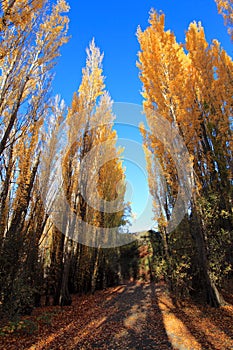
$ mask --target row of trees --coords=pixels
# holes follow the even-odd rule
[[[224,302],[216,286],[221,286],[224,279],[232,270],[233,214],[232,210],[233,184],[232,180],[233,158],[232,128],[233,62],[216,39],[209,45],[206,40],[204,30],[200,23],[191,23],[186,33],[185,45],[178,43],[173,32],[165,30],[165,16],[152,11],[148,28],[143,32],[139,27],[138,38],[141,48],[138,65],[143,86],[144,108],[150,132],[147,132],[142,128],[147,160],[150,191],[154,199],[155,214],[163,239],[164,253],[155,259],[157,265],[161,264],[160,273],[168,278],[173,289],[178,286],[183,290],[198,290],[203,292],[209,305],[217,306]],[[176,230],[169,232],[170,219],[175,221],[185,204],[188,212]],[[167,125],[165,121],[169,122],[170,132],[166,134],[171,138],[163,143],[159,136]],[[181,195],[185,203],[174,214],[176,202]],[[193,170],[185,175],[181,170],[187,166],[186,162],[192,164]],[[192,187],[192,197],[187,195],[187,191]],[[182,139],[182,145],[178,145],[178,134]],[[185,147],[188,151],[189,159],[185,159]],[[230,14],[230,2],[228,2],[229,7],[224,7]],[[219,10],[223,9],[222,4],[219,0]],[[231,14],[228,18],[232,19],[232,7]]]
[[[129,206],[124,202],[125,184],[124,170],[121,159],[122,150],[116,147],[117,136],[113,128],[114,118],[111,98],[105,89],[102,67],[103,56],[93,41],[87,51],[86,66],[83,70],[81,83],[68,109],[58,96],[51,98],[50,91],[54,66],[60,53],[60,49],[68,40],[68,6],[65,0],[58,0],[51,8],[47,0],[3,0],[1,9],[0,28],[1,33],[0,64],[1,68],[0,85],[0,253],[0,314],[14,315],[31,311],[33,306],[40,305],[42,295],[47,303],[66,305],[71,303],[70,293],[92,292],[118,282],[123,278],[137,277],[140,273],[138,263],[143,252],[138,251],[138,243],[120,248],[104,249],[101,247],[118,245],[118,228],[127,223],[125,207],[129,213]],[[203,29],[200,24],[192,23],[186,35],[186,45],[177,44],[174,34],[164,29],[164,17],[152,12],[149,27],[143,32],[138,30],[138,37],[141,48],[139,59],[140,76],[144,87],[145,111],[151,132],[147,134],[142,127],[148,166],[149,184],[161,233],[157,240],[151,243],[148,261],[151,277],[153,270],[158,277],[165,276],[173,289],[193,290],[198,282],[206,292],[207,302],[216,306],[222,302],[217,286],[229,272],[232,264],[232,70],[232,61],[216,40],[210,45],[206,42]],[[158,135],[158,114],[162,122],[167,121],[175,135],[181,135],[190,157],[188,161],[193,163],[194,172],[180,180],[180,169],[176,169],[176,165],[181,163],[182,154],[178,154],[179,162],[174,163],[174,157]],[[174,213],[177,199],[183,195],[183,202],[188,201],[188,213],[175,231],[169,232],[169,222]],[[227,23],[233,23],[230,2],[219,1],[219,9],[224,15]],[[187,196],[190,186],[194,189],[192,197]],[[164,247],[161,251],[161,236]],[[177,145],[174,141],[174,152]]]
[[[46,303],[66,305],[71,303],[70,292],[83,293],[115,283],[120,277],[120,249],[105,250],[101,249],[101,243],[108,239],[108,228],[122,226],[125,220],[124,199],[125,188],[123,167],[120,159],[121,151],[116,148],[117,135],[113,128],[112,101],[105,89],[102,68],[103,57],[93,41],[87,51],[86,66],[83,70],[82,79],[78,92],[74,94],[71,106],[67,109],[63,101],[59,97],[51,98],[50,91],[54,66],[59,55],[61,46],[67,42],[68,18],[66,14],[69,8],[65,0],[59,0],[51,7],[46,0],[12,1],[4,0],[2,4],[0,21],[1,41],[0,61],[1,71],[0,109],[1,113],[0,172],[1,179],[0,192],[0,314],[14,315],[24,312],[30,312],[33,306],[40,304],[41,296],[45,296]],[[112,212],[103,210],[113,200],[119,210]],[[51,215],[51,211],[60,213],[56,216]],[[58,182],[60,170],[61,182]],[[111,237],[113,245],[115,237]]]

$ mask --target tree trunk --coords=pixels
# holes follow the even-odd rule
[[[171,262],[170,260],[171,254],[169,246],[169,241],[167,232],[166,227],[161,227],[161,233],[163,244],[163,252],[164,256],[167,266],[167,277],[170,290],[172,291],[174,290],[173,285],[172,275],[171,266]],[[165,275],[165,279],[166,281],[166,277]]]
[[[13,143],[12,143],[9,149],[8,160],[8,164],[6,170],[6,174],[2,187],[0,202],[0,250],[1,252],[2,242],[7,224],[8,214],[8,210],[7,199],[9,195],[9,192],[11,181],[13,166]]]
[[[122,268],[121,263],[121,252],[119,247],[115,249],[117,249],[117,268],[118,282],[119,284],[123,284]]]
[[[198,261],[201,281],[202,285],[201,284],[201,289],[203,290],[207,304],[214,307],[218,307],[225,304],[225,302],[211,278],[208,259],[207,254],[207,249],[203,230],[203,226],[200,221],[196,212],[195,207],[193,210],[193,231],[192,235],[195,241],[197,250]]]
[[[61,291],[60,289],[59,304],[61,306],[66,306],[71,305],[72,301],[69,291],[68,286],[69,279],[70,263],[70,252],[68,247],[68,252],[65,258],[63,271],[62,276]],[[69,245],[69,242],[68,243]]]
[[[62,283],[63,263],[64,246],[65,236],[55,228],[54,227],[53,238],[52,256],[51,260],[52,260],[51,266],[52,266],[51,270],[53,277],[53,286],[54,290],[53,297],[53,304],[54,306],[59,305],[61,287]]]
[[[2,138],[0,142],[0,155],[1,155],[6,147],[10,134],[15,123],[20,105],[22,101],[21,100],[27,83],[29,79],[27,76],[24,81],[22,83],[19,89],[19,94],[17,99],[14,103],[11,116],[9,122]]]
[[[99,247],[98,246],[96,255],[95,260],[94,267],[91,280],[91,293],[93,294],[95,292],[96,288],[96,284],[98,272],[99,262],[100,257],[101,253],[101,248]]]

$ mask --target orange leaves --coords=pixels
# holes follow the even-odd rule
[[[17,27],[21,30],[25,30],[28,24],[34,17],[37,11],[41,9],[45,3],[45,0],[12,0],[14,1],[3,0],[2,3],[3,14],[1,18],[0,19],[0,30],[4,30],[9,26],[13,25]]]
[[[68,142],[67,149],[71,148],[74,143],[77,145],[73,153],[68,152],[64,159],[64,173],[66,172],[68,176],[64,176],[70,184],[70,192],[75,199],[74,206],[80,210],[82,201],[82,213],[88,222],[93,224],[93,236],[97,228],[102,227],[118,227],[121,223],[123,215],[123,211],[112,210],[117,201],[118,209],[123,207],[125,188],[123,167],[120,158],[121,153],[116,146],[117,135],[113,128],[113,122],[115,118],[112,111],[112,101],[108,93],[105,89],[102,65],[103,55],[95,44],[94,38],[87,49],[86,67],[82,70],[82,80],[77,93],[75,93],[69,110],[67,119],[68,129]],[[79,186],[85,189],[81,197],[79,193],[80,189]],[[78,177],[78,182],[73,180]]]
[[[152,11],[150,19],[150,25],[143,33],[139,28],[138,33],[138,39],[141,47],[141,51],[139,54],[139,61],[138,66],[141,71],[140,79],[142,80],[144,87],[143,95],[145,98],[144,108],[150,108],[156,104],[156,108],[160,114],[172,121],[176,121],[176,108],[180,109],[179,102],[181,98],[177,86],[183,86],[183,69],[185,69],[186,63],[184,59],[184,54],[183,47],[176,42],[175,36],[172,32],[164,30],[164,15],[159,15]]]
[[[73,295],[73,305],[66,307],[52,307],[35,309],[33,316],[27,318],[19,324],[26,323],[33,325],[37,323],[39,327],[31,332],[20,331],[0,338],[0,347],[8,350],[27,349],[48,350],[64,348],[90,350],[95,348],[102,349],[155,349],[166,350],[171,348],[192,350],[231,349],[233,345],[231,336],[232,332],[232,320],[233,310],[232,305],[218,309],[208,308],[186,301],[181,303],[174,299],[174,295],[168,293],[164,284],[135,283],[122,286],[117,288],[113,287],[103,291],[98,291],[93,295],[77,297]]]
[[[187,147],[192,157],[195,170],[201,183],[205,183],[211,179],[212,173],[217,169],[224,169],[229,168],[232,132],[229,119],[232,114],[232,99],[233,91],[232,76],[233,68],[231,59],[215,40],[211,46],[206,42],[204,29],[200,23],[191,23],[186,34],[186,40],[185,45],[177,43],[175,36],[172,32],[165,30],[164,15],[159,15],[154,10],[151,14],[148,27],[144,32],[139,28],[137,33],[141,50],[138,55],[139,59],[138,66],[140,70],[140,78],[143,84],[144,109],[147,116],[148,123],[154,136],[143,134],[145,144],[152,152],[154,159],[147,158],[149,173],[150,191],[156,196],[156,186],[155,181],[160,178],[154,174],[153,170],[159,158],[164,177],[170,188],[170,192],[166,189],[167,195],[174,199],[177,178],[171,158],[166,149],[166,145],[162,145],[160,141],[156,139],[156,131],[152,128],[155,123],[151,109],[157,111],[162,118],[166,118],[182,136]],[[225,176],[223,170],[221,177]],[[174,193],[171,188],[175,189]]]
[[[215,0],[216,4],[217,4],[218,12],[223,16],[225,24],[226,25],[228,26],[228,33],[230,34],[232,42],[233,40],[233,1],[231,0]]]
[[[229,349],[233,346],[233,342],[231,337],[232,329],[230,321],[233,312],[232,305],[228,307],[223,307],[220,309],[214,309],[209,307],[205,307],[186,301],[182,305],[176,304],[167,294],[158,293],[159,306],[163,314],[164,324],[172,345],[176,348],[183,346],[188,349],[223,349]],[[227,314],[226,309],[229,308],[229,317]]]
[[[86,103],[85,108],[93,108],[97,98],[103,94],[103,90],[105,86],[104,83],[104,78],[102,74],[102,66],[103,54],[101,54],[99,49],[95,45],[94,39],[93,39],[87,51],[86,67],[83,70],[83,76],[81,84],[79,90],[80,97],[84,96],[86,99]]]
[[[0,103],[0,111],[5,117],[3,129],[5,133],[6,140],[0,147],[5,148],[7,139],[11,138],[11,132],[17,123],[18,119],[18,113],[22,104],[25,102],[25,106],[30,104],[32,109],[38,109],[41,100],[48,89],[49,81],[49,72],[55,63],[55,59],[59,54],[59,50],[63,43],[67,42],[68,18],[62,14],[69,10],[64,0],[58,0],[57,4],[53,6],[52,12],[49,14],[46,8],[42,6],[45,2],[41,0],[25,1],[16,0],[9,3],[5,13],[2,16],[2,21],[6,23],[7,19],[3,16],[7,16],[11,25],[3,25],[1,42],[2,50],[2,55],[0,63],[2,70],[1,81],[2,85]],[[23,108],[24,124],[29,124],[30,117],[25,113],[26,108]],[[14,19],[12,24],[10,20],[11,12]],[[18,22],[17,15],[24,24]],[[10,124],[10,130],[6,127]]]
[[[63,0],[58,0],[56,4],[53,5],[51,13],[47,15],[43,22],[41,23],[38,32],[37,30],[37,35],[36,42],[38,47],[39,57],[44,56],[43,64],[47,61],[48,63],[53,61],[59,54],[59,49],[63,44],[67,43],[68,39],[67,35],[69,19],[63,14],[69,11],[69,7],[67,3]]]

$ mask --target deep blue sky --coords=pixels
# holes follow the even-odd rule
[[[136,31],[139,24],[143,30],[148,24],[149,12],[151,8],[164,11],[166,18],[166,28],[174,31],[179,42],[184,42],[185,31],[193,20],[201,21],[205,29],[207,40],[218,39],[229,54],[233,54],[229,37],[221,16],[217,14],[215,0],[190,0],[186,1],[176,0],[139,0],[97,1],[69,0],[71,9],[69,14],[70,20],[70,31],[71,39],[62,49],[61,56],[55,70],[56,76],[53,85],[54,93],[62,96],[68,106],[71,101],[73,92],[77,90],[81,80],[81,70],[85,63],[86,55],[85,50],[94,36],[96,43],[104,53],[104,73],[106,86],[115,102],[123,102],[141,104],[142,99],[140,94],[141,88],[141,83],[138,77],[138,70],[136,66],[137,54],[139,47],[136,36]],[[127,163],[127,176],[136,192],[133,201],[133,211],[139,212],[147,198],[147,187],[145,179],[135,164]],[[135,140],[140,142],[140,137],[128,130],[119,129],[120,136]],[[148,210],[148,222],[151,214]]]

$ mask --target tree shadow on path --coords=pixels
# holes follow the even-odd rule
[[[58,311],[51,323],[52,324],[41,328],[34,334],[23,337],[16,337],[8,339],[3,348],[13,350],[23,349],[32,350],[90,350],[94,349],[105,350],[154,350],[163,350],[172,349],[164,326],[162,314],[158,304],[157,291],[161,287],[148,283],[129,283],[129,284],[111,288],[104,291],[98,291],[93,295],[78,297],[74,295],[72,306],[61,308],[46,308],[46,312],[51,309],[51,312]],[[44,311],[38,310],[39,316]]]
[[[104,302],[102,306],[103,315],[107,313],[107,317],[104,321],[97,329],[93,330],[93,334],[88,336],[88,342],[82,341],[75,345],[74,349],[122,349],[126,350],[159,349],[159,350],[172,349],[171,345],[169,341],[164,327],[162,315],[158,305],[155,288],[154,284],[129,284],[122,293],[118,294],[109,302]]]

